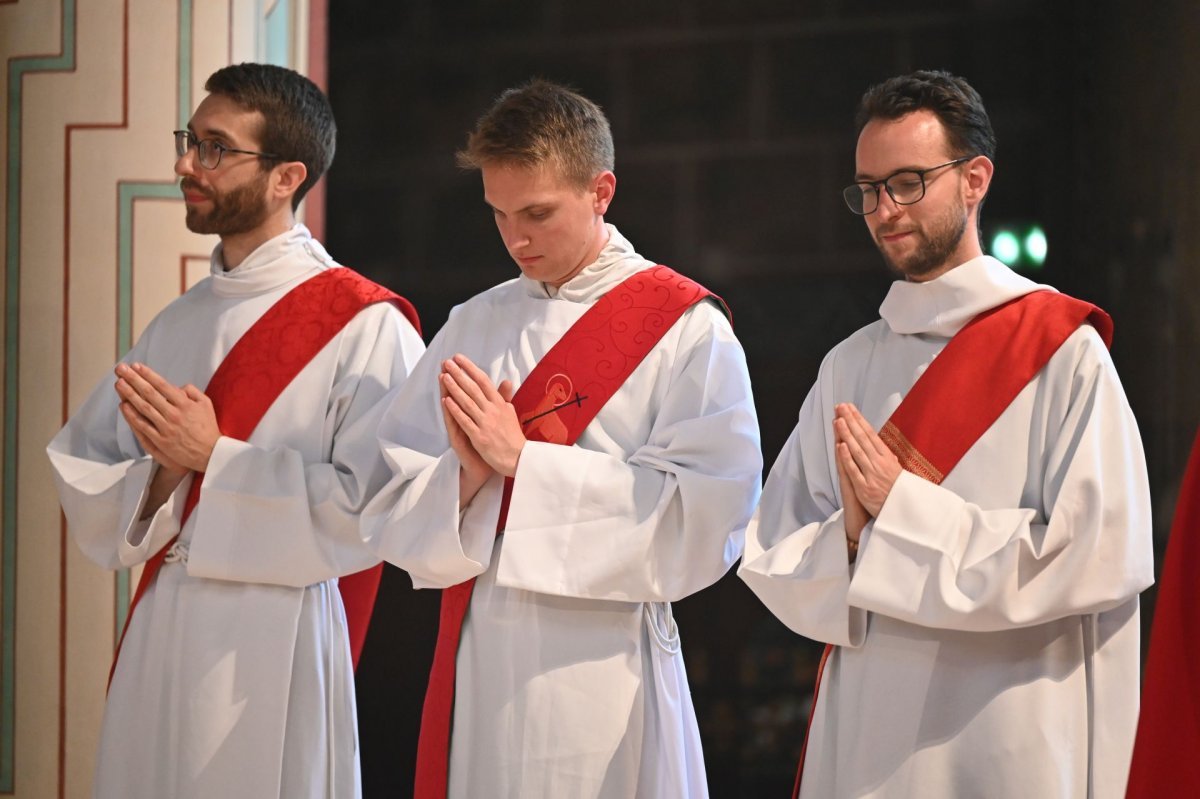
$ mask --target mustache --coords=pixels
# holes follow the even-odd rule
[[[211,197],[211,192],[205,189],[200,186],[190,178],[183,178],[180,182],[180,187],[183,192],[198,194],[200,194],[206,197]]]
[[[882,243],[883,238],[887,236],[891,236],[903,233],[910,233],[915,232],[916,228],[896,226],[879,226],[875,232],[875,238],[877,242]]]

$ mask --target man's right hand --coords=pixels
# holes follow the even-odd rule
[[[871,517],[858,498],[842,464],[842,458],[851,458],[846,444],[840,442],[836,445],[838,450],[837,467],[840,488],[843,500],[843,521],[847,539],[856,546],[859,542],[862,530]]]
[[[463,429],[455,420],[449,408],[453,402],[448,393],[448,384],[454,380],[446,371],[444,366],[439,378],[439,387],[444,421],[450,445],[460,460],[460,511],[468,505],[480,489],[495,472],[492,468],[480,455]],[[511,381],[503,381],[497,389],[506,401],[510,401],[513,393]]]
[[[862,531],[871,517],[857,495],[846,469],[845,464],[854,462],[847,443],[840,438],[836,419],[834,423],[835,447],[835,459],[843,505],[843,522],[852,560],[856,554]]]
[[[142,432],[147,423],[145,417],[135,409],[130,402],[122,398],[118,407],[143,451],[152,458],[158,467],[154,472],[139,519],[143,520],[153,516],[165,502],[191,470],[174,461],[163,452]]]

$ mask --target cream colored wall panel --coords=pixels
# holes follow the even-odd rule
[[[114,643],[113,633],[115,614],[114,580],[111,573],[100,569],[85,557],[74,543],[67,540],[65,550],[67,576],[64,673],[65,732],[64,795],[70,797],[89,797],[95,765],[96,747],[103,711],[103,702]]]
[[[28,354],[27,343],[34,336],[22,334],[20,361],[21,382],[21,446],[18,455],[18,488],[16,568],[18,577],[16,588],[16,645],[15,761],[17,765],[17,797],[51,797],[57,785],[59,715],[59,694],[60,604],[62,544],[56,519],[58,506],[50,488],[51,474],[42,448],[49,437],[33,433],[45,418],[57,416],[57,396],[47,403],[34,384],[39,366]]]
[[[68,74],[26,74],[23,87],[20,200],[20,327],[18,355],[18,397],[18,414],[16,477],[18,503],[16,508],[15,663],[16,688],[14,756],[17,796],[51,796],[57,785],[59,714],[59,646],[61,541],[54,518],[56,505],[46,502],[46,482],[50,477],[42,449],[60,420],[61,328],[55,324],[61,319],[63,235],[64,126],[68,103],[58,106],[50,93],[52,85],[64,97],[75,97],[79,80]]]
[[[192,8],[192,32],[190,69],[192,78],[190,82],[191,103],[187,112],[188,116],[206,94],[203,87],[208,76],[218,69],[228,64],[247,59],[231,59],[230,29],[231,19],[231,0],[194,0]],[[236,8],[233,13],[239,13]]]
[[[22,2],[0,5],[0,53],[7,57],[14,55],[25,56],[58,52],[60,43],[59,32],[61,28],[61,2],[46,2]]]
[[[188,231],[184,222],[185,206],[181,200],[148,200],[137,202],[134,207],[133,286],[133,325],[135,338],[143,331],[147,323],[163,308],[182,293],[185,279],[184,254],[203,259],[207,268],[207,256],[219,240],[217,236],[201,236]]]
[[[228,0],[231,8],[232,29],[229,33],[229,63],[260,60],[259,35],[262,25],[261,9],[266,0]]]
[[[184,274],[183,272],[184,285],[189,288],[205,277],[210,273],[210,258],[207,256],[184,256]]]
[[[69,187],[70,209],[70,227],[65,233],[70,246],[67,266],[69,315],[66,320],[68,355],[67,373],[69,413],[77,409],[114,359],[118,348],[118,305],[116,271],[117,230],[117,195],[112,160],[123,157],[107,145],[117,138],[111,130],[76,131],[73,136],[70,157],[72,179]],[[105,152],[105,158],[93,157],[98,152]],[[124,154],[123,158],[132,159],[133,154]]]
[[[308,2],[295,2],[293,14],[291,60],[291,67],[304,74],[309,74],[309,65],[310,15]]]
[[[173,173],[174,153],[170,135],[202,96],[205,77],[228,62],[264,59],[268,51],[307,59],[307,4],[276,0],[21,0],[0,5],[0,58],[25,70],[18,105],[9,108],[8,83],[0,80],[0,106],[21,119],[19,214],[20,328],[16,364],[0,364],[17,377],[17,451],[2,464],[15,475],[15,524],[5,523],[5,535],[15,537],[15,626],[15,706],[14,735],[2,739],[13,748],[14,797],[88,797],[117,620],[141,569],[119,577],[88,562],[64,533],[43,448],[68,411],[76,409],[98,380],[110,382],[112,361],[162,307],[208,273],[208,255],[217,238],[189,233],[183,223],[184,209]],[[0,152],[8,152],[7,126],[0,126]],[[8,187],[8,158],[0,159],[0,178]],[[0,191],[0,218],[6,219],[8,195]]]

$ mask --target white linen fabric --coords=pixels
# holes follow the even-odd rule
[[[811,729],[802,782],[803,797],[1122,797],[1137,717],[1139,657],[1138,593],[1153,582],[1150,498],[1139,432],[1105,346],[1090,325],[1076,331],[938,486],[902,472],[879,514],[864,530],[856,563],[849,565],[831,427],[836,403],[853,402],[877,430],[949,339],[978,313],[1040,287],[984,255],[926,283],[895,282],[881,308],[882,319],[862,329],[830,351],[800,412],[799,423],[770,473],[759,510],[749,529],[740,576],[794,632],[838,646],[826,667]]]
[[[708,795],[702,753],[678,638],[668,604],[714,583],[741,553],[744,531],[759,493],[761,469],[758,429],[743,353],[724,314],[710,301],[685,312],[571,446],[528,442],[520,458],[504,535],[495,537],[503,479],[494,476],[459,516],[459,461],[447,443],[436,379],[444,360],[463,352],[494,380],[519,383],[595,300],[630,275],[652,266],[610,225],[608,242],[596,262],[555,291],[523,276],[482,293],[454,310],[410,380],[397,392],[380,426],[381,445],[395,476],[363,513],[363,533],[382,557],[410,571],[417,588],[449,586],[477,577],[459,648],[448,789],[452,797],[597,797],[663,799]]]
[[[112,376],[105,377],[47,447],[70,532],[87,557],[110,570],[141,564],[177,534],[187,556],[165,564],[133,615],[108,694],[93,794],[102,799],[160,799],[164,797],[346,797],[360,794],[354,688],[344,613],[336,579],[379,562],[358,536],[358,513],[388,474],[374,435],[388,390],[403,380],[424,349],[418,334],[394,307],[382,302],[359,313],[280,394],[247,442],[221,437],[213,451],[197,508],[180,531],[181,509],[192,479],[188,477],[150,519],[138,521],[155,467],[120,414]],[[175,384],[204,387],[233,344],[288,290],[324,269],[340,268],[301,224],[260,246],[235,269],[224,271],[220,244],[212,255],[211,274],[159,313],[123,360],[144,362]]]

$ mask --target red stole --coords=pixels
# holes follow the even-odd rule
[[[528,440],[570,446],[657,343],[689,307],[708,297],[717,298],[702,286],[661,265],[631,276],[599,298],[545,355],[526,378],[512,400]],[[423,710],[416,765],[415,799],[446,799],[448,787],[449,750],[454,698],[457,650],[475,579],[443,590],[438,637]],[[496,533],[503,533],[513,485],[513,479],[506,477]]]
[[[333,339],[358,312],[370,305],[384,301],[393,303],[420,333],[419,319],[413,306],[405,299],[346,268],[329,268],[295,286],[269,308],[237,341],[214,372],[205,391],[212,402],[221,434],[245,442],[274,401],[321,349]],[[339,579],[339,586],[345,608],[353,661],[356,667],[375,600],[383,564]],[[140,600],[153,581],[175,538],[146,561],[128,612],[124,629],[118,642],[109,678],[110,683],[130,620]],[[203,472],[194,474],[181,514],[181,530],[200,500]]]
[[[1086,322],[1094,326],[1107,347],[1111,344],[1112,319],[1100,308],[1057,292],[1041,290],[1019,297],[982,313],[962,328],[933,360],[880,431],[879,435],[896,456],[905,470],[939,485],[977,440],[983,435],[1075,330]],[[806,750],[824,668],[834,645],[827,644],[819,665],[813,703],[793,794],[798,797]]]
[[[1178,499],[1161,572],[1142,684],[1141,706],[1126,793],[1127,799],[1149,799],[1153,797],[1200,796],[1200,764],[1196,756],[1200,749],[1200,608],[1195,572],[1200,553],[1200,436],[1197,437],[1179,488]]]

